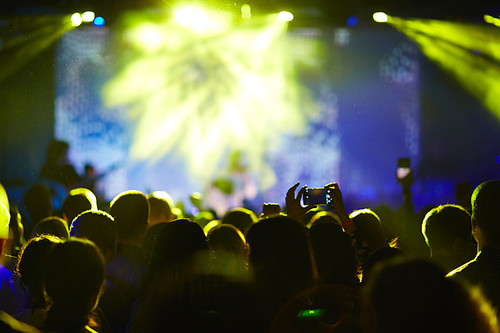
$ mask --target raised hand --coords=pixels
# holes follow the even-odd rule
[[[295,191],[301,182],[298,182],[292,186],[287,192],[285,200],[287,208],[287,216],[295,219],[301,222],[302,219],[307,212],[308,211],[316,207],[316,205],[308,205],[304,208],[301,204],[301,200],[306,187],[307,186],[303,186],[300,190],[295,198]]]

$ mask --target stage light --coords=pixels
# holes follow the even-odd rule
[[[484,15],[484,17],[483,17],[485,22],[488,23],[492,24],[498,27],[500,27],[500,19],[489,15]]]
[[[381,23],[389,21],[388,20],[388,15],[382,12],[377,12],[373,14],[373,18],[375,22]]]
[[[287,22],[292,21],[294,17],[292,13],[285,11],[283,11],[278,14],[278,20],[285,22]]]
[[[96,17],[93,22],[93,25],[97,27],[101,27],[104,26],[105,22],[105,21],[102,17],[98,16],[100,17]]]
[[[242,18],[243,19],[250,19],[251,17],[251,9],[250,5],[246,4],[245,4],[241,6]]]
[[[207,26],[208,22],[208,18],[206,13],[201,9],[190,6],[178,10],[175,15],[175,19],[179,24],[189,26],[194,30],[198,31],[202,30]]]
[[[434,62],[452,77],[474,96],[500,120],[500,80],[500,69],[496,62],[500,60],[500,49],[498,45],[498,30],[488,25],[420,19],[405,19],[391,16],[389,23],[395,28],[417,43],[422,53],[429,59]],[[479,52],[483,56],[476,56]]]
[[[93,21],[95,17],[95,13],[91,11],[87,11],[83,13],[81,17],[83,22],[91,22]]]
[[[348,27],[352,27],[356,26],[358,22],[358,18],[354,15],[352,15],[347,19],[346,24]]]
[[[82,20],[83,21],[81,16],[80,13],[74,13],[71,17],[72,26],[76,27],[82,24]]]

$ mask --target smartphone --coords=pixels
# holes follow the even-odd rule
[[[334,189],[332,188],[306,188],[304,192],[303,199],[304,204],[307,205],[320,205],[329,204],[332,200],[330,194],[333,194]]]
[[[406,177],[411,171],[410,163],[410,159],[408,158],[399,158],[398,161],[397,172],[396,174],[398,179],[402,179]]]

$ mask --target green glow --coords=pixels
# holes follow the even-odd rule
[[[373,14],[373,18],[375,22],[383,23],[388,21],[388,15],[382,12],[377,12]]]
[[[302,310],[298,313],[297,317],[299,318],[310,319],[315,319],[320,318],[324,315],[325,311],[325,309],[309,309],[307,310]]]
[[[6,35],[0,55],[0,63],[7,63],[10,65],[0,67],[0,81],[4,79],[14,72],[29,60],[33,58],[61,37],[65,33],[74,28],[71,21],[71,15],[57,16],[36,16],[30,15],[28,16],[20,16],[16,18],[19,29],[24,34],[16,35]]]
[[[82,20],[83,22],[81,15],[78,13],[74,13],[71,17],[71,21],[73,26],[76,27],[82,24]]]
[[[500,39],[496,27],[470,24],[428,20],[392,18],[390,22],[395,28],[406,35],[418,44],[423,54],[436,63],[444,70],[456,79],[462,86],[483,103],[485,107],[500,119],[500,71],[500,66],[495,62],[491,61],[487,57],[500,61]],[[477,56],[471,51],[478,51],[487,56]]]
[[[238,19],[221,10],[217,12],[218,18],[226,18],[226,30],[199,33],[173,19],[152,23],[144,23],[144,19],[134,13],[134,18],[124,18],[130,25],[124,32],[128,39],[135,35],[131,31],[140,28],[141,24],[156,25],[156,30],[164,34],[162,46],[153,50],[136,47],[137,55],[117,76],[106,85],[103,93],[106,103],[111,106],[128,105],[135,128],[131,156],[139,160],[155,160],[170,152],[180,154],[187,163],[191,175],[197,180],[208,182],[227,172],[229,155],[238,151],[248,163],[247,167],[264,187],[273,185],[274,175],[264,159],[267,150],[278,144],[281,134],[302,134],[308,113],[314,112],[317,108],[306,89],[298,84],[295,74],[294,64],[288,48],[293,47],[286,35],[286,23],[276,20],[276,15],[254,18],[243,25],[237,25],[228,18]]]

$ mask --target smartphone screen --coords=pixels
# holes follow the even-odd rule
[[[333,189],[329,188],[306,188],[305,192],[304,193],[303,200],[305,205],[322,205],[330,203],[332,199],[331,200],[330,194]]]

